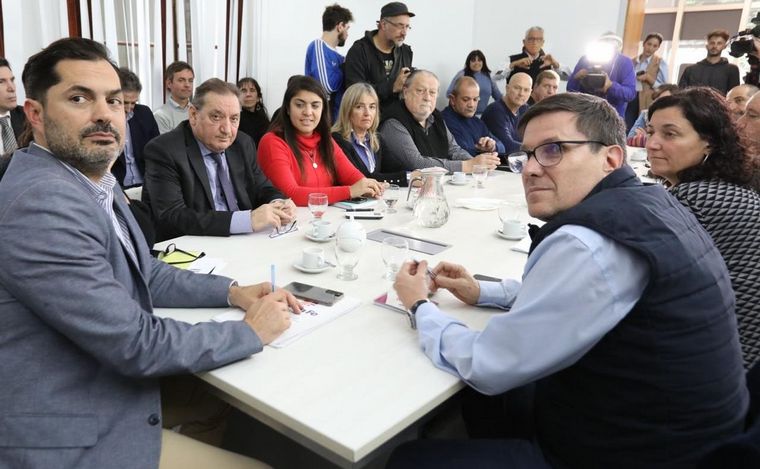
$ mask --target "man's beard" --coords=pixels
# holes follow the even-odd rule
[[[339,47],[343,47],[345,45],[347,38],[347,34],[341,34],[340,36],[339,34],[337,46]]]
[[[122,149],[122,139],[120,133],[108,123],[97,123],[82,130],[76,140],[66,133],[66,131],[53,120],[45,117],[44,121],[46,141],[49,149],[56,157],[72,166],[88,177],[102,177],[108,169],[112,161],[117,158]],[[82,141],[86,136],[97,132],[106,132],[111,133],[119,144],[118,148],[114,149],[103,146],[97,146],[93,148],[86,148]]]

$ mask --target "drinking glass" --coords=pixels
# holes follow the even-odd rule
[[[401,194],[400,187],[395,184],[391,184],[383,191],[383,198],[387,207],[387,213],[396,213],[397,211],[394,207],[400,198]]]
[[[328,205],[328,198],[326,194],[322,193],[312,193],[308,195],[308,207],[314,218],[314,220],[320,220],[327,209]]]
[[[485,182],[487,178],[488,174],[488,165],[474,165],[472,171],[473,178],[475,182],[475,187],[481,189],[485,187]]]
[[[340,236],[340,229],[336,236],[335,251],[338,269],[338,278],[342,280],[354,280],[358,278],[358,274],[354,270],[360,259],[361,247],[363,242],[361,238],[350,236]]]
[[[391,281],[395,280],[396,275],[400,269],[403,263],[407,259],[409,248],[408,243],[405,238],[394,236],[383,238],[381,249],[381,255],[386,267],[386,271],[384,278]]]

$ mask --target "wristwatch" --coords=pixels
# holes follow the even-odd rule
[[[407,315],[409,319],[411,328],[415,330],[417,329],[416,316],[417,309],[423,304],[431,301],[428,299],[421,299],[416,302],[411,306],[407,312]]]

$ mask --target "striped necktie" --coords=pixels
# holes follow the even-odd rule
[[[3,151],[5,154],[9,154],[17,149],[17,144],[15,136],[11,127],[10,116],[6,116],[1,118],[0,119],[0,126],[2,129],[2,133]]]
[[[235,195],[234,189],[228,173],[225,169],[220,153],[211,153],[210,155],[214,161],[217,167],[217,177],[220,183],[225,200],[229,211],[237,211],[239,210]]]

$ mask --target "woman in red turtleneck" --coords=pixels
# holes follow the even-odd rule
[[[296,76],[289,80],[282,107],[269,132],[261,139],[258,154],[258,161],[262,169],[275,186],[294,201],[297,206],[306,206],[309,193],[319,192],[327,194],[329,203],[362,196],[379,197],[384,187],[374,179],[365,178],[361,172],[355,168],[332,138],[330,133],[329,110],[325,93],[320,83],[308,76]]]

